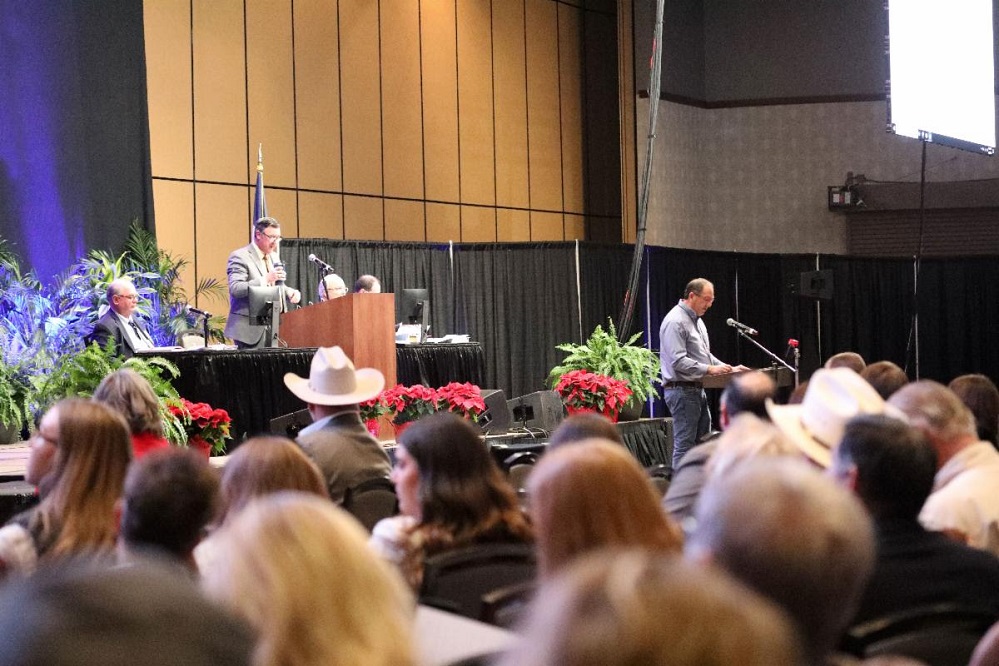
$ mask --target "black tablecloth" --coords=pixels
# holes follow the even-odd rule
[[[172,381],[181,396],[194,402],[204,402],[227,411],[233,420],[232,435],[237,443],[249,436],[268,432],[271,418],[301,410],[304,404],[285,387],[282,377],[290,371],[304,377],[308,375],[315,348],[281,349],[271,348],[254,350],[188,350],[161,354],[179,368],[181,375]],[[397,382],[408,385],[422,383],[435,388],[452,381],[469,382],[481,385],[484,363],[481,345],[477,343],[461,344],[415,345],[397,348]]]

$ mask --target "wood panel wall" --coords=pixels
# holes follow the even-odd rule
[[[162,248],[191,259],[185,284],[210,276],[224,281],[226,254],[248,240],[258,144],[262,144],[269,213],[281,221],[284,236],[410,241],[531,241],[584,239],[586,189],[583,42],[588,22],[617,21],[613,8],[586,9],[584,0],[144,0],[151,152],[157,233]]]

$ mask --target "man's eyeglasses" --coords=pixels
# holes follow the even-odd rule
[[[261,235],[272,241],[278,241],[282,240],[282,236],[280,235],[272,235],[264,233],[261,234]]]
[[[117,294],[114,296],[126,299],[132,301],[137,301],[138,299],[138,295],[136,294],[129,295],[121,294]]]

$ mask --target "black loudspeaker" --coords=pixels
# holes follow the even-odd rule
[[[303,409],[291,413],[276,417],[270,420],[269,424],[271,434],[288,438],[295,439],[300,431],[312,423],[312,418],[308,409]]]
[[[511,428],[512,416],[503,390],[487,389],[482,389],[481,393],[486,405],[486,411],[479,416],[478,425],[486,434],[497,434],[506,432]]]
[[[518,427],[532,429],[539,429],[549,432],[553,431],[563,419],[564,415],[562,400],[555,391],[545,390],[519,397],[508,401],[508,405],[511,412],[514,425]]]

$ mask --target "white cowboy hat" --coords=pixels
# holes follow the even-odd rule
[[[841,367],[832,369],[818,369],[809,381],[803,401],[800,405],[778,405],[768,399],[766,405],[767,411],[773,423],[792,440],[809,459],[826,468],[831,465],[832,451],[842,438],[847,422],[859,414],[883,414],[905,420],[904,414],[885,402],[869,383],[852,370]]]
[[[308,380],[293,373],[285,374],[284,381],[289,390],[306,403],[333,406],[357,404],[376,397],[385,385],[384,375],[378,370],[370,368],[355,369],[351,361],[339,346],[319,348],[313,358]]]

